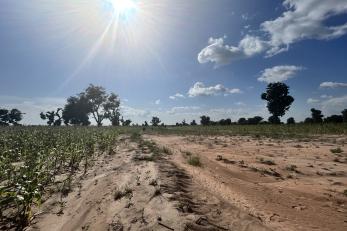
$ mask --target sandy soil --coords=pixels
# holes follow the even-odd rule
[[[224,190],[221,186],[221,179],[212,179],[219,173],[215,172],[209,177],[206,185],[200,184],[204,174],[210,174],[205,171],[214,171],[214,168],[205,167],[200,169],[193,169],[182,162],[180,154],[162,156],[156,162],[140,161],[140,157],[152,155],[149,149],[140,149],[137,143],[130,142],[128,138],[122,137],[113,154],[105,154],[99,157],[92,168],[85,174],[79,173],[73,181],[73,190],[67,196],[63,196],[59,193],[52,193],[37,212],[31,226],[27,230],[62,230],[66,231],[75,230],[185,230],[269,230],[259,218],[251,215],[232,200],[220,193],[215,193]],[[178,137],[150,137],[172,147],[176,142],[180,143],[185,141]],[[228,175],[228,179],[240,179],[240,177]],[[223,166],[216,162],[212,161],[218,166]]]
[[[246,213],[257,219],[265,226],[274,230],[347,230],[347,197],[343,193],[347,188],[347,147],[343,146],[347,143],[347,137],[322,137],[318,139],[289,140],[275,140],[264,138],[239,137],[235,136],[231,137],[163,136],[146,136],[158,144],[170,148],[174,154],[170,158],[172,163],[183,170],[192,180],[193,184],[199,186],[203,192],[207,192],[215,197],[231,210]],[[187,159],[191,156],[198,156],[202,163],[202,167],[195,167],[187,164]],[[221,223],[235,219],[230,217],[222,215]],[[330,150],[339,147],[344,151],[334,154]],[[244,220],[238,216],[238,220]]]

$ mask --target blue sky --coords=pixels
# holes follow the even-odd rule
[[[104,86],[108,91],[116,92],[121,98],[124,117],[140,123],[154,115],[158,116],[166,123],[173,123],[177,121],[197,119],[204,114],[210,115],[212,119],[248,117],[256,115],[268,117],[265,102],[259,99],[268,82],[282,81],[289,85],[295,102],[283,120],[289,116],[302,120],[310,114],[308,110],[312,107],[320,109],[327,115],[340,112],[347,107],[347,67],[346,63],[347,39],[347,0],[288,0],[284,1],[274,0],[189,0],[53,0],[49,1],[39,0],[28,1],[14,0],[1,0],[0,8],[0,107],[17,107],[26,113],[24,123],[29,124],[43,123],[38,116],[41,111],[63,106],[66,98],[83,90],[91,83]]]

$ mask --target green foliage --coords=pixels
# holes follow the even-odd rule
[[[19,125],[20,120],[21,121],[23,117],[23,113],[17,109],[11,109],[10,111],[6,109],[0,109],[0,126],[7,126],[11,124],[14,125]]]
[[[192,156],[188,157],[188,164],[193,166],[200,167],[201,167],[202,163],[201,165],[200,158],[197,156]]]
[[[160,124],[161,120],[157,117],[152,117],[151,124],[152,122],[152,126],[158,126]]]
[[[292,117],[291,117],[287,119],[287,123],[288,125],[291,124],[295,124],[296,123],[294,118]]]
[[[48,111],[45,113],[41,112],[40,115],[41,119],[43,120],[47,120],[47,124],[50,126],[54,125],[55,126],[60,126],[62,123],[62,119],[63,119],[61,114],[62,110],[62,108],[59,108],[55,111]],[[57,118],[57,119],[54,118],[58,117]]]
[[[323,117],[325,116],[323,116],[321,111],[319,110],[317,110],[313,108],[312,107],[311,112],[312,122],[315,123],[322,123],[323,121]]]
[[[20,229],[28,224],[32,216],[32,212],[31,208],[35,205],[40,205],[42,196],[45,192],[45,189],[55,181],[56,176],[66,174],[68,177],[61,189],[62,195],[69,190],[72,178],[81,165],[86,168],[91,165],[92,161],[97,154],[107,150],[113,145],[118,134],[115,130],[108,128],[61,127],[4,127],[0,129],[0,183],[0,211],[7,212],[0,215],[0,223],[10,219],[16,221]],[[3,214],[8,214],[5,218]]]
[[[267,106],[268,109],[271,114],[275,117],[281,117],[286,113],[284,112],[288,111],[291,105],[294,101],[293,97],[289,95],[289,88],[286,84],[278,82],[276,83],[270,83],[267,87],[266,92],[261,94],[261,99],[268,101]]]
[[[209,116],[206,116],[204,115],[200,117],[201,121],[200,120],[201,125],[205,126],[210,125],[211,121]]]
[[[339,146],[338,148],[332,149],[330,149],[331,153],[336,154],[344,152],[343,151]]]

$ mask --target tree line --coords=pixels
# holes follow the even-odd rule
[[[68,98],[63,108],[58,108],[55,110],[43,112],[40,113],[40,118],[45,121],[49,126],[74,125],[87,126],[91,124],[90,119],[91,117],[98,126],[102,126],[106,119],[114,126],[130,126],[132,121],[128,119],[125,120],[121,115],[120,110],[120,100],[117,94],[113,93],[107,93],[103,87],[90,84],[85,90],[78,94]],[[232,122],[230,118],[224,119],[217,121],[212,121],[210,117],[205,115],[200,117],[200,124],[205,126],[238,124],[243,125],[251,125],[271,123],[272,124],[281,124],[280,118],[284,116],[294,101],[294,98],[289,93],[289,86],[283,83],[278,82],[268,84],[265,92],[261,94],[261,99],[267,101],[267,109],[271,115],[266,122],[261,116],[256,116],[249,118],[241,118],[236,122]],[[347,109],[342,110],[341,115],[332,115],[325,118],[321,111],[313,108],[311,110],[311,117],[306,118],[303,123],[347,123]],[[24,113],[17,109],[0,109],[0,126],[18,125],[23,118]],[[151,126],[166,126],[161,121],[159,117],[154,116],[150,122]],[[181,122],[177,122],[175,126],[193,126],[198,125],[194,119],[189,123],[184,120]],[[287,119],[287,124],[296,124],[295,118],[291,117]],[[146,120],[141,126],[150,126]]]

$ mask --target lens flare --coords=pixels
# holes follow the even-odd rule
[[[135,0],[107,0],[107,1],[110,5],[110,7],[114,14],[120,16],[124,17],[128,17],[135,13],[138,7],[138,6]]]

